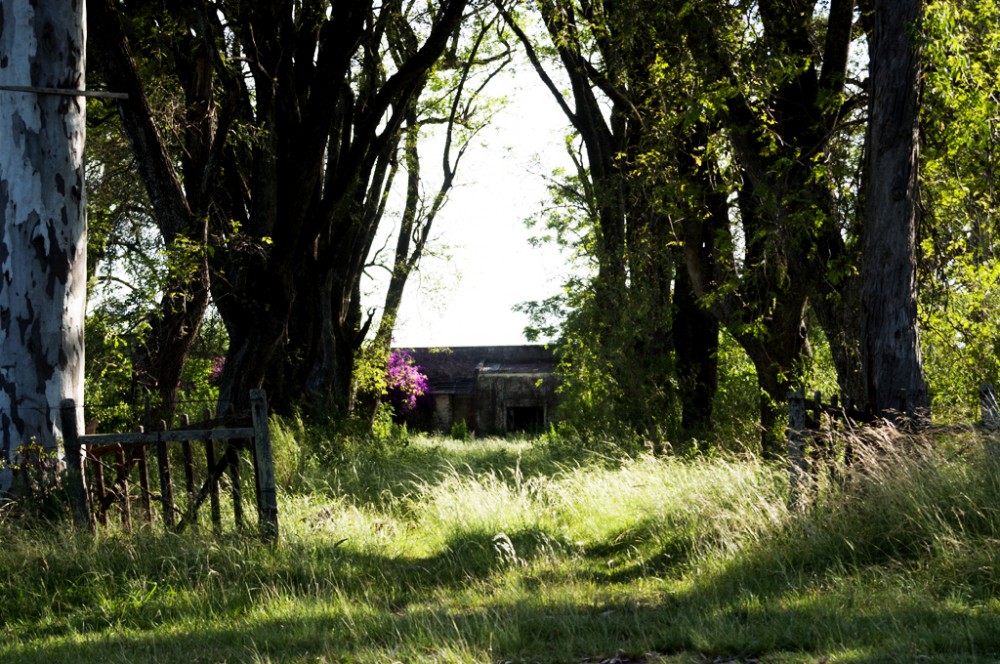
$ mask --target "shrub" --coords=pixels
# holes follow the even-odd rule
[[[417,407],[419,398],[428,392],[428,379],[421,371],[421,367],[416,365],[412,356],[405,351],[397,350],[391,353],[388,360],[387,379],[387,398],[399,416],[414,412]]]
[[[450,431],[451,438],[463,441],[467,441],[471,439],[471,433],[465,420],[461,419],[452,424]]]

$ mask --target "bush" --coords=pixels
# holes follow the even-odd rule
[[[45,521],[60,520],[68,516],[68,500],[65,492],[59,481],[60,460],[56,450],[45,448],[33,441],[20,446],[17,451],[17,461],[11,464],[1,461],[13,471],[13,482],[10,493],[15,499],[13,513],[20,517]]]
[[[410,354],[401,350],[391,352],[388,361],[386,388],[388,400],[395,410],[397,417],[401,417],[414,412],[417,408],[419,398],[428,392],[428,380]]]
[[[450,431],[450,437],[456,440],[465,441],[469,441],[472,437],[465,419],[460,419],[452,424]]]

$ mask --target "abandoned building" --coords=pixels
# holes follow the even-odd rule
[[[429,348],[405,349],[428,378],[429,398],[424,400],[428,412],[423,413],[420,424],[429,429],[446,432],[455,424],[464,420],[469,430],[482,435],[499,435],[518,432],[536,432],[544,430],[554,418],[556,399],[555,359],[551,348],[539,345],[510,346]]]

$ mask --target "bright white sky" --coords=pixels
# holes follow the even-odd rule
[[[531,247],[528,241],[533,233],[522,222],[543,206],[547,196],[543,175],[569,163],[563,144],[567,122],[555,102],[531,69],[523,68],[500,81],[492,95],[506,94],[511,103],[497,115],[492,126],[483,131],[462,160],[448,203],[434,223],[432,252],[445,246],[450,258],[424,257],[420,273],[410,276],[394,335],[394,345],[404,347],[490,345],[525,344],[523,329],[528,322],[526,315],[511,311],[520,302],[541,299],[556,294],[566,273],[565,260],[554,247]],[[424,171],[436,167],[439,158],[427,152]]]

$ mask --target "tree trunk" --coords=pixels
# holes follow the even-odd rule
[[[285,262],[278,262],[274,269],[267,270],[258,263],[243,266],[237,273],[245,282],[237,293],[241,296],[238,300],[225,290],[215,292],[214,296],[228,333],[230,342],[219,384],[218,414],[249,410],[249,390],[263,388],[270,364],[287,344],[288,324],[297,294],[290,269],[276,269]],[[213,289],[219,289],[219,280],[213,280]]]
[[[220,408],[245,401],[244,390],[267,381],[277,411],[287,404],[348,402],[355,350],[361,333],[357,289],[378,225],[386,174],[395,155],[405,112],[420,94],[431,68],[448,46],[467,6],[466,0],[443,2],[424,40],[388,76],[379,47],[384,32],[414,18],[381,4],[332,3],[332,17],[292,11],[287,5],[271,3],[225,3],[227,30],[231,27],[233,40],[244,50],[253,85],[241,90],[242,107],[254,111],[240,120],[254,129],[254,141],[224,152],[223,172],[238,173],[239,197],[226,207],[230,218],[244,221],[239,229],[219,229],[219,236],[250,250],[219,252],[213,260],[213,297],[232,339],[220,388]]]
[[[60,401],[68,397],[83,405],[83,331],[86,290],[86,236],[84,170],[85,98],[49,92],[0,92],[0,243],[0,464],[16,459],[19,447],[33,442],[50,451],[56,451],[61,432]],[[0,4],[0,85],[77,91],[85,88],[85,36],[83,3],[40,3],[27,0],[12,0]],[[0,468],[0,496],[10,490],[12,474],[9,468]],[[78,414],[77,428],[83,430],[82,409]]]
[[[922,9],[920,0],[887,0],[875,3],[873,43],[871,49],[871,85],[867,153],[866,215],[863,240],[862,274],[863,362],[869,407],[878,415],[894,417],[899,408],[900,390],[907,390],[907,414],[928,409],[929,401],[923,375],[917,323],[915,237],[917,214],[919,81],[918,28]]]
[[[684,437],[705,439],[711,432],[714,401],[718,385],[718,369],[719,321],[699,304],[694,292],[686,265],[682,265],[677,271],[673,297],[674,307],[673,334],[676,357],[676,372],[678,380],[682,411],[681,427]]]
[[[763,338],[747,336],[738,339],[754,365],[760,390],[759,402],[760,406],[761,452],[765,458],[780,459],[785,453],[783,432],[778,428],[785,406],[787,394],[795,384],[788,367],[794,367],[805,349],[805,328],[801,321],[805,298],[798,298],[798,304],[769,326]],[[792,312],[797,308],[800,313],[797,322]]]
[[[209,302],[209,276],[207,262],[201,258],[192,275],[168,282],[158,309],[150,315],[150,329],[144,336],[145,346],[136,358],[134,367],[149,387],[158,393],[159,399],[152,417],[154,421],[161,420],[171,421],[176,412],[179,383],[187,360],[198,337]]]
[[[342,277],[332,272],[320,283],[315,291],[310,290],[310,311],[302,312],[313,318],[310,329],[303,329],[305,336],[292,335],[292,340],[300,344],[301,351],[308,360],[298,380],[306,387],[296,392],[298,405],[310,404],[316,411],[342,416],[352,410],[355,355],[367,333],[372,317],[362,324],[360,287],[356,284],[350,288],[350,298],[343,298]]]

